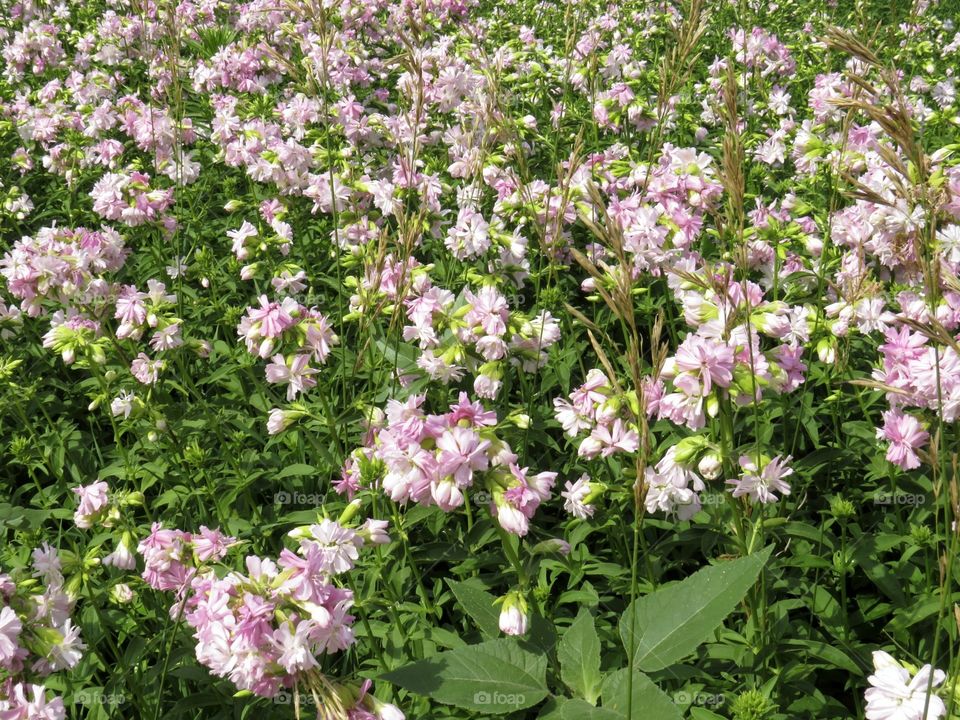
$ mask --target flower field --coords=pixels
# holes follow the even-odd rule
[[[403,720],[960,720],[960,101],[960,4],[949,0],[0,0],[0,720]]]

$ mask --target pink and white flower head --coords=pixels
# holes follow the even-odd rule
[[[675,514],[679,520],[688,520],[701,510],[700,492],[704,490],[703,481],[685,464],[676,460],[677,446],[672,446],[654,467],[646,467],[645,474],[647,493],[645,499],[645,506],[648,512],[660,511],[668,515]]]
[[[229,548],[237,542],[236,538],[225,535],[217,529],[212,530],[201,524],[199,533],[192,535],[191,541],[197,559],[201,562],[206,562],[223,559],[226,555]]]
[[[764,458],[760,458],[759,465],[757,460],[748,456],[740,456],[739,463],[743,472],[740,478],[727,480],[727,484],[732,485],[732,493],[734,497],[746,496],[755,502],[766,503],[778,502],[777,492],[783,495],[789,495],[791,491],[790,485],[783,479],[793,473],[793,469],[786,466],[793,458],[777,456],[770,460],[764,462]]]
[[[491,510],[503,529],[522,537],[526,535],[529,529],[529,523],[542,501],[549,499],[557,474],[552,472],[544,472],[528,477],[528,469],[511,464],[509,468],[511,474],[505,477],[506,488],[495,488]]]
[[[10,683],[6,700],[0,702],[0,717],[4,720],[65,720],[66,712],[62,697],[47,698],[47,692],[44,686],[25,683]]]
[[[946,680],[946,673],[927,664],[914,674],[884,651],[875,651],[873,655],[874,673],[868,677],[869,687],[865,692],[866,707],[865,712],[867,720],[939,720],[947,714],[944,701],[934,693],[927,697],[929,687],[937,688]]]
[[[701,396],[709,394],[715,386],[723,388],[731,385],[734,362],[734,351],[725,343],[691,334],[683,342],[678,349],[672,366],[675,370],[673,381],[675,386],[688,395]]]
[[[566,481],[564,490],[559,495],[565,500],[564,509],[570,514],[577,518],[586,520],[593,516],[595,508],[590,502],[591,497],[595,492],[588,474],[584,473],[574,482]]]
[[[916,450],[925,445],[929,438],[929,433],[923,430],[918,420],[913,416],[897,410],[890,410],[883,413],[884,426],[877,430],[877,438],[888,441],[889,445],[886,454],[886,459],[904,470],[911,470],[920,466],[920,459]]]
[[[73,488],[73,492],[78,496],[79,503],[74,515],[74,520],[77,527],[84,529],[92,528],[95,522],[99,521],[109,508],[108,484],[103,481],[98,481],[86,486],[80,486]]]

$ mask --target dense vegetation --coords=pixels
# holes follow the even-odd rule
[[[956,71],[960,58],[959,8],[949,2],[486,0],[0,0],[0,719],[211,718],[654,720],[958,720],[960,610],[960,154]]]

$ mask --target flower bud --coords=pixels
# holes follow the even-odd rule
[[[708,440],[703,435],[695,435],[683,439],[674,446],[674,459],[679,464],[689,466],[694,462],[697,456],[701,454],[708,444]]]
[[[502,598],[501,612],[499,618],[499,628],[505,634],[513,636],[521,636],[525,634],[528,628],[527,603],[521,594],[517,591],[512,591]]]
[[[705,478],[711,480],[717,479],[722,474],[722,460],[719,454],[715,451],[708,451],[701,459],[698,465],[698,472]]]
[[[361,508],[364,502],[361,499],[357,498],[350,502],[341,514],[337,521],[340,525],[344,526],[350,522],[354,518]]]
[[[102,365],[106,363],[106,356],[103,349],[100,345],[96,344],[91,346],[90,357],[91,361],[98,365]]]
[[[118,604],[127,604],[133,601],[135,597],[134,591],[125,583],[119,583],[111,588],[110,595],[112,601]]]
[[[571,547],[569,543],[559,538],[553,538],[541,542],[534,546],[531,551],[534,554],[559,554],[565,556],[569,555]]]

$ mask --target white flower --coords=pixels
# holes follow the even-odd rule
[[[71,668],[79,662],[82,656],[82,652],[86,647],[79,637],[80,629],[72,624],[71,620],[67,619],[63,626],[57,630],[61,633],[61,640],[50,648],[48,658],[52,671]]]
[[[281,653],[278,662],[288,673],[294,673],[315,667],[317,662],[311,650],[309,636],[314,627],[314,622],[304,621],[297,624],[293,632],[291,632],[289,623],[284,623],[274,634],[273,638],[277,648]]]
[[[911,680],[910,672],[886,652],[877,651],[872,654],[875,672],[867,679],[871,686],[865,693],[867,704],[865,712],[867,720],[923,720],[925,706],[927,706],[926,720],[938,720],[946,714],[946,708],[942,699],[932,693],[927,703],[926,693],[930,680],[930,673],[933,672],[932,687],[940,685],[946,678],[945,673],[928,665],[924,665]]]
[[[22,624],[19,618],[13,610],[9,607],[3,607],[0,611],[0,662],[7,664],[16,657],[20,649],[19,642],[19,637],[22,630]]]
[[[123,415],[124,418],[128,418],[132,412],[135,398],[133,393],[125,391],[121,391],[119,395],[111,401],[111,411],[114,416]]]
[[[583,520],[592,517],[595,508],[586,502],[587,497],[591,494],[590,475],[584,474],[574,483],[567,481],[565,484],[565,490],[559,494],[565,499],[564,509],[573,516]]]
[[[136,566],[136,559],[126,541],[122,538],[115,550],[104,558],[102,562],[105,566],[110,566],[125,570],[133,570]]]

